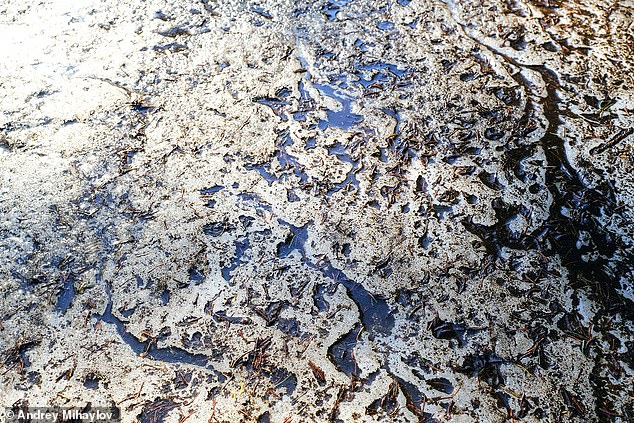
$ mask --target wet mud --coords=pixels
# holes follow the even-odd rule
[[[0,405],[17,408],[29,405],[121,407],[122,421],[259,422],[298,421],[623,422],[632,421],[634,331],[633,121],[634,95],[631,24],[634,14],[631,2],[451,1],[198,2],[141,3],[128,0],[82,4],[57,0],[38,4],[10,2],[0,6],[0,94],[3,106],[0,116],[0,254]]]

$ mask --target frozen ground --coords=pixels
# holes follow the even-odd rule
[[[125,422],[295,422],[324,421],[581,422],[634,420],[634,198],[634,1],[430,1],[426,0],[301,2],[3,0],[0,11],[0,406],[119,406]]]

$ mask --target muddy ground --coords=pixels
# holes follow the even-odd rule
[[[119,406],[123,422],[323,422],[327,421],[500,422],[634,422],[634,78],[634,2],[532,0],[480,1],[341,0],[313,2],[4,0],[0,12],[0,406]]]

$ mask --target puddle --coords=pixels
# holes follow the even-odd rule
[[[214,372],[220,378],[226,378],[220,373],[215,371],[209,363],[209,359],[204,354],[195,354],[176,347],[159,348],[152,344],[141,342],[134,336],[127,331],[124,323],[112,314],[112,297],[111,288],[108,283],[104,283],[106,293],[108,301],[105,311],[102,315],[95,314],[94,317],[106,323],[114,325],[120,337],[133,351],[136,355],[140,355],[155,360],[173,364],[187,364],[205,368]]]
[[[200,191],[200,195],[203,196],[207,196],[212,195],[220,191],[226,187],[223,186],[218,185],[207,188],[201,189]]]
[[[100,378],[93,374],[88,374],[84,379],[84,387],[88,389],[98,389],[99,387]]]
[[[387,21],[382,21],[377,23],[377,28],[384,31],[392,31],[395,29],[395,25],[393,22]]]
[[[357,191],[359,187],[359,182],[356,177],[356,174],[359,170],[359,160],[354,160],[346,149],[342,144],[338,143],[331,147],[328,148],[328,153],[337,157],[337,159],[344,163],[348,163],[352,165],[352,169],[348,172],[344,181],[333,184],[332,188],[329,189],[327,196],[328,197],[337,192],[344,189],[348,190],[351,186]]]
[[[318,263],[313,262],[305,253],[304,245],[308,238],[308,227],[313,223],[311,222],[302,227],[296,227],[278,218],[279,223],[289,228],[292,234],[283,242],[278,245],[278,257],[283,258],[287,257],[294,251],[299,251],[302,256],[302,263],[311,268],[318,270],[335,285],[340,283],[346,288],[348,295],[357,306],[360,314],[360,320],[364,331],[370,334],[370,338],[377,334],[388,335],[394,326],[394,317],[385,299],[373,295],[360,284],[347,277],[344,272],[336,268],[326,260],[322,260]],[[354,368],[350,353],[356,344],[356,337],[361,326],[356,326],[357,330],[355,328],[330,347],[339,350],[348,350],[348,353],[339,354],[333,351],[330,355],[337,360],[334,364],[338,364],[340,369],[349,375]],[[326,303],[317,299],[316,304],[321,311],[327,307]],[[318,287],[315,294],[319,293],[322,288]]]
[[[232,277],[231,273],[239,266],[247,262],[248,260],[244,258],[247,251],[251,248],[249,239],[246,237],[244,237],[234,241],[235,253],[228,266],[222,268],[221,273],[223,277],[227,282],[231,281]]]
[[[243,192],[238,194],[238,198],[243,206],[253,208],[257,211],[261,217],[263,211],[271,212],[272,210],[271,206],[267,203],[262,200],[257,194],[250,192]]]
[[[332,188],[327,191],[327,197],[331,196],[335,193],[342,190],[350,190],[350,186],[356,190],[358,190],[359,186],[359,182],[356,177],[357,167],[355,167],[350,171],[349,171],[344,181],[334,184]]]
[[[352,112],[353,104],[357,99],[343,91],[348,87],[348,75],[339,74],[337,75],[329,75],[330,83],[326,84],[312,81],[313,86],[323,95],[336,101],[340,106],[339,110],[326,110],[327,119],[319,122],[318,127],[322,130],[331,127],[349,130],[365,121],[363,116]],[[365,89],[383,89],[383,84],[394,83],[411,72],[409,69],[401,69],[396,65],[378,61],[368,64],[355,64],[355,71],[350,74],[359,78],[355,83],[359,84]],[[308,80],[312,79],[306,60],[298,52],[297,57],[306,72],[305,76]],[[354,44],[364,52],[367,48],[366,44],[362,39],[357,39]],[[311,98],[305,90],[302,82],[300,82],[300,92],[303,98]],[[305,113],[296,112],[295,120],[305,120]],[[382,26],[387,28],[387,24]]]
[[[371,45],[374,45],[372,44],[368,44],[362,40],[361,39],[357,39],[354,43],[355,46],[358,47],[361,52],[366,52]]]
[[[297,158],[288,152],[287,147],[292,146],[293,142],[288,130],[283,130],[278,136],[276,143],[276,158],[283,172],[284,171],[292,170],[292,172],[299,180],[299,184],[303,185],[307,184],[309,180],[309,176],[304,170],[304,166],[300,164]],[[270,187],[275,181],[280,183],[285,182],[282,178],[287,175],[277,176],[271,172],[271,163],[262,163],[264,164],[248,165],[243,166],[247,170],[257,171],[267,183]]]
[[[319,128],[323,130],[329,127],[336,127],[344,130],[348,130],[357,125],[363,121],[363,117],[352,112],[352,106],[354,99],[350,96],[342,92],[337,88],[327,84],[322,84],[312,81],[313,86],[323,95],[331,98],[337,101],[341,107],[340,110],[327,110],[327,119],[319,122]],[[309,67],[305,59],[298,52],[297,57],[301,64],[302,68],[306,70],[305,77],[309,80],[313,79],[309,71]],[[339,75],[340,81],[345,81],[345,76]],[[303,90],[303,84],[299,87]]]
[[[318,265],[312,263],[308,263],[309,266],[319,269],[324,275],[336,283],[341,283],[347,288],[350,298],[355,302],[359,309],[361,315],[360,319],[362,322],[365,330],[371,334],[374,333],[389,334],[394,325],[394,317],[390,314],[392,313],[385,299],[373,295],[369,292],[360,284],[348,278],[342,271],[335,268],[332,264],[326,262]]]
[[[332,363],[336,366],[338,370],[342,372],[348,376],[352,376],[358,379],[358,369],[357,364],[352,353],[357,342],[357,336],[360,334],[361,326],[358,322],[350,331],[341,338],[332,344],[328,349],[328,357]]]
[[[322,7],[322,11],[326,16],[329,21],[333,21],[337,19],[337,15],[342,7],[346,6],[349,2],[349,0],[336,0],[334,1],[329,1]]]
[[[328,262],[323,262],[318,265],[304,258],[304,263],[311,267],[319,270],[328,278],[336,284],[341,284],[346,288],[348,295],[356,305],[360,314],[361,325],[357,324],[343,337],[331,346],[339,351],[348,349],[346,353],[335,353],[334,351],[330,354],[338,368],[346,374],[351,375],[356,366],[352,357],[351,352],[356,344],[356,339],[361,327],[373,339],[375,334],[389,335],[394,325],[394,316],[385,299],[373,295],[360,284],[350,279],[341,271]]]
[[[409,69],[401,69],[396,65],[379,61],[364,65],[357,63],[355,66],[356,71],[353,73],[360,79],[357,82],[367,89],[374,84],[392,82],[396,79],[402,78],[411,72]]]
[[[283,388],[286,390],[286,395],[291,396],[296,389],[298,384],[297,377],[293,373],[282,367],[277,367],[271,372],[270,377],[270,382],[274,385],[276,389]]]
[[[254,170],[258,172],[267,183],[270,186],[279,179],[270,172],[270,164],[261,164],[259,165],[245,165],[245,170]]]
[[[195,267],[192,267],[189,272],[189,280],[192,284],[196,285],[200,284],[205,281],[206,277],[205,276],[200,270]]]
[[[222,235],[226,232],[233,230],[234,228],[230,226],[225,222],[213,222],[203,226],[203,234],[213,237],[218,237]]]
[[[362,122],[363,122],[363,117],[352,112],[353,98],[328,85],[323,84],[313,83],[314,86],[324,95],[336,100],[341,106],[341,110],[327,110],[327,120],[320,121],[319,128],[323,130],[329,127],[339,128],[344,130],[348,130]]]
[[[276,145],[278,150],[277,158],[282,169],[292,169],[295,176],[297,176],[300,180],[300,184],[304,185],[308,182],[309,176],[303,171],[304,167],[299,162],[297,158],[287,152],[287,147],[292,145],[293,141],[288,131],[286,131],[279,135]]]
[[[56,304],[56,308],[57,312],[63,315],[65,314],[72,304],[76,291],[74,281],[76,280],[72,277],[68,277],[64,283],[62,287],[61,292],[59,296]]]
[[[325,295],[327,291],[326,285],[322,284],[318,284],[314,289],[313,295],[313,299],[315,306],[319,312],[325,312],[330,309],[330,305],[326,299],[325,300]]]
[[[308,227],[312,225],[312,221],[301,227],[294,226],[278,218],[278,222],[291,229],[291,233],[283,243],[278,244],[277,249],[277,255],[281,258],[286,258],[295,250],[299,251],[304,256],[305,254],[304,245],[308,238]]]

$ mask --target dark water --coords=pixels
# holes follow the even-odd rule
[[[173,364],[187,364],[205,368],[215,373],[219,380],[227,379],[219,372],[215,371],[209,363],[208,357],[202,354],[194,354],[180,348],[174,347],[160,348],[155,345],[155,342],[141,342],[134,336],[127,331],[124,322],[112,314],[112,298],[111,289],[108,283],[104,283],[106,290],[108,301],[105,311],[102,315],[95,314],[94,317],[101,321],[115,326],[120,337],[137,355],[142,355],[147,358]]]
[[[68,277],[63,285],[56,304],[56,308],[59,313],[65,314],[68,309],[72,304],[76,291],[74,283],[75,283],[75,278],[71,277]]]
[[[231,273],[239,266],[247,262],[248,258],[245,257],[246,253],[251,247],[248,237],[244,237],[234,241],[235,253],[228,266],[222,267],[221,272],[223,277],[227,282],[231,281],[232,275]]]
[[[357,337],[362,327],[371,337],[377,334],[388,335],[394,326],[394,317],[386,300],[377,295],[373,295],[360,284],[347,277],[345,273],[327,261],[317,262],[307,256],[304,246],[308,239],[308,230],[312,222],[298,228],[280,219],[280,223],[288,227],[292,233],[287,240],[278,245],[278,257],[283,258],[288,257],[294,250],[302,253],[302,262],[307,266],[318,270],[333,283],[333,287],[340,284],[345,287],[348,295],[356,305],[360,314],[360,323],[356,325],[329,348],[329,357],[338,368],[347,375],[357,375],[356,364],[352,356],[352,351],[356,344]],[[324,301],[316,298],[316,305]]]

